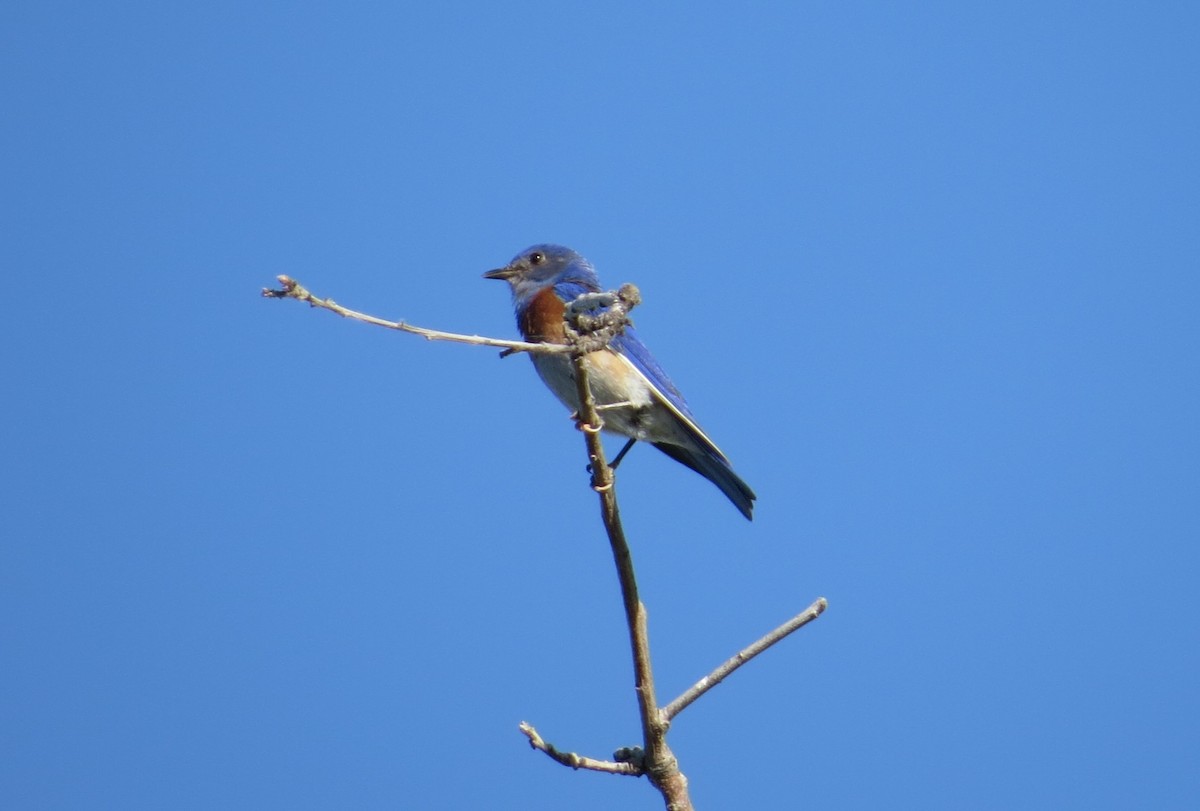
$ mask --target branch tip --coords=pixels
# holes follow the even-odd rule
[[[295,279],[283,274],[276,276],[281,289],[262,288],[262,296],[270,298],[292,298],[309,303],[311,307],[325,309],[343,317],[378,326],[417,335],[427,339],[501,348],[508,354],[521,352],[541,354],[569,354],[575,351],[571,346],[556,344],[506,340],[447,332],[414,326],[401,321],[390,321],[346,308],[329,299],[322,299],[313,295]]]
[[[818,618],[825,610],[828,604],[824,597],[820,597],[804,610],[737,653],[723,663],[662,709],[663,717],[668,723],[680,712],[704,694],[719,684],[728,676],[747,662],[800,628]]]
[[[544,740],[532,725],[526,722],[521,722],[518,728],[528,739],[532,748],[541,751],[560,764],[576,770],[582,769],[629,776],[640,776],[644,773],[639,764],[629,762],[606,761],[583,756],[573,752],[563,752]]]

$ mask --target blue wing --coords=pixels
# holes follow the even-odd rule
[[[565,303],[570,303],[575,299],[587,293],[594,293],[599,292],[599,287],[594,284],[587,284],[582,281],[575,279],[566,279],[559,281],[553,285],[553,289],[560,299]]]
[[[695,424],[696,420],[681,394],[644,344],[639,339],[634,328],[630,326],[612,340],[610,346],[630,360],[633,364],[659,391],[672,406]]]

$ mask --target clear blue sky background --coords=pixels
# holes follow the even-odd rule
[[[593,259],[607,285],[635,281],[646,297],[637,324],[708,430],[761,497],[751,525],[702,479],[646,448],[628,458],[618,482],[650,617],[660,691],[667,700],[744,644],[823,595],[830,612],[683,713],[670,736],[701,808],[1186,809],[1200,798],[1200,520],[1200,261],[1200,58],[1196,4],[1016,3],[563,4],[316,4],[7,3],[0,12],[0,268],[3,274],[0,526],[0,805],[6,809],[661,808],[646,782],[567,770],[528,749],[516,723],[528,719],[556,744],[598,757],[638,740],[629,660],[611,560],[586,480],[581,438],[523,358],[413,339],[257,295],[282,272],[347,305],[437,328],[514,337],[507,289],[478,277],[535,241],[563,241]]]

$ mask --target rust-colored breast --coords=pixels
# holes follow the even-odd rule
[[[554,292],[553,288],[548,287],[534,296],[518,316],[518,328],[528,342],[564,343],[566,338],[563,318],[566,307]]]

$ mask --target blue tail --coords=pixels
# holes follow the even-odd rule
[[[714,483],[748,520],[752,520],[753,505],[756,495],[751,489],[732,469],[726,460],[710,453],[694,451],[680,446],[667,443],[651,443],[658,449],[673,459],[690,468]]]

